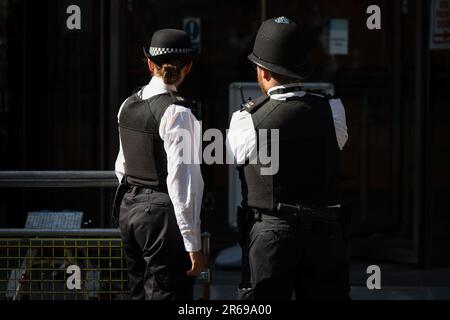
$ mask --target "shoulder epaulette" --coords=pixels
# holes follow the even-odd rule
[[[265,96],[261,96],[254,100],[250,100],[243,104],[242,104],[241,108],[241,112],[244,111],[246,111],[250,113],[254,113],[255,112],[263,105],[268,101],[269,101],[270,98],[271,97],[263,95]]]
[[[172,104],[174,104],[182,106],[186,108],[190,109],[194,116],[199,120],[200,120],[201,116],[201,109],[199,104],[195,101],[188,99],[185,98],[179,95],[175,92],[169,92],[170,96],[172,100]]]
[[[169,94],[171,98],[173,104],[179,105],[184,107],[191,108],[191,101],[181,96],[174,92],[169,92]]]
[[[315,90],[310,89],[304,90],[307,94],[308,94],[316,96],[320,98],[329,100],[333,98],[333,95],[330,95],[329,93],[322,89]]]

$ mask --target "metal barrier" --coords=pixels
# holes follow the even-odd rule
[[[129,299],[127,284],[127,271],[124,250],[118,229],[76,229],[72,230],[36,229],[0,229],[0,300],[122,300]],[[118,183],[113,171],[47,171],[25,172],[21,171],[5,172],[0,171],[0,188],[18,188],[79,187],[83,188],[100,187],[115,187]],[[197,283],[202,286],[202,298],[206,300],[210,299],[210,270],[208,269],[197,278]],[[206,232],[202,237],[203,249],[207,262],[209,262],[210,235]]]
[[[123,246],[117,229],[42,230],[22,229],[0,229],[0,300],[124,300],[129,299],[127,284],[127,270]],[[208,268],[196,281],[202,285],[202,298],[206,300],[210,299],[210,276]],[[202,235],[203,247],[207,260],[209,259],[209,249],[210,235],[206,233]]]
[[[122,243],[118,235],[118,230],[108,230],[104,229],[96,230],[30,230],[13,229],[9,230],[0,230],[0,299],[19,300],[123,300],[128,299],[126,265]]]
[[[115,187],[119,184],[114,172],[115,171],[0,171],[0,187],[13,188],[59,187],[79,187],[83,188],[92,187]]]

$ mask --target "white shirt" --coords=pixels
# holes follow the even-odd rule
[[[159,129],[159,135],[164,142],[164,146],[167,157],[167,172],[168,170],[167,183],[168,193],[173,204],[177,222],[183,238],[186,251],[191,252],[201,251],[201,242],[200,215],[204,184],[200,168],[200,154],[199,150],[201,133],[200,124],[192,113],[191,110],[180,105],[172,104],[167,109],[162,117]],[[153,77],[149,84],[142,89],[142,99],[148,99],[156,95],[167,93],[169,91],[176,91],[176,87],[172,85],[166,85],[160,77]],[[180,137],[185,130],[189,131],[191,140],[189,145],[193,146],[191,157],[192,161],[188,164],[180,158],[180,154],[181,150]],[[125,172],[125,161],[121,141],[120,143],[120,150],[115,165],[115,172],[120,182]],[[118,116],[119,117],[124,104],[122,104]]]
[[[251,115],[251,114],[244,110],[235,112],[232,117],[226,142],[227,146],[227,151],[231,153],[238,165],[243,165],[251,156],[256,150],[256,132]],[[343,105],[340,99],[331,99],[329,102],[333,117],[337,141],[340,149],[342,150],[348,139],[345,110]],[[278,89],[283,89],[291,87],[302,87],[298,82],[293,84],[290,84],[271,88],[268,92],[270,99],[281,101],[294,97],[301,97],[307,93],[303,91],[296,91],[280,94],[274,94],[274,91]]]

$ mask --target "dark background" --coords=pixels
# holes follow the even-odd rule
[[[246,60],[262,18],[285,15],[298,22],[305,32],[309,58],[316,71],[311,81],[332,81],[346,108],[350,138],[343,153],[342,170],[345,200],[353,206],[351,256],[409,263],[423,267],[450,266],[450,211],[447,206],[450,193],[450,117],[449,98],[450,50],[428,50],[429,2],[417,0],[400,1],[332,0],[273,1],[147,0],[50,1],[0,0],[0,170],[113,170],[118,148],[117,113],[121,103],[134,89],[147,83],[149,75],[143,62],[142,45],[147,44],[153,32],[161,28],[182,28],[183,17],[201,17],[202,29],[201,53],[191,74],[180,90],[201,101],[203,108],[203,127],[225,130],[228,125],[228,86],[234,81],[255,81],[254,71]],[[0,194],[0,227],[23,227],[27,211],[43,209],[56,210],[70,209],[83,211],[90,227],[108,227],[113,189],[23,189],[3,188]],[[202,227],[212,233],[212,252],[234,244],[237,234],[227,226],[227,165],[203,167],[206,203]],[[349,55],[329,56],[327,47],[328,23],[331,18],[349,19]],[[82,9],[82,31],[69,32],[65,27],[66,6],[77,3]],[[382,30],[366,29],[366,8],[373,4],[380,5],[382,13]]]

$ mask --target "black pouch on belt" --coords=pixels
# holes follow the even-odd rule
[[[121,203],[125,194],[127,193],[130,188],[130,187],[127,183],[127,178],[128,177],[124,176],[116,190],[112,207],[112,211],[111,220],[114,226],[117,226],[119,222],[120,209]]]

